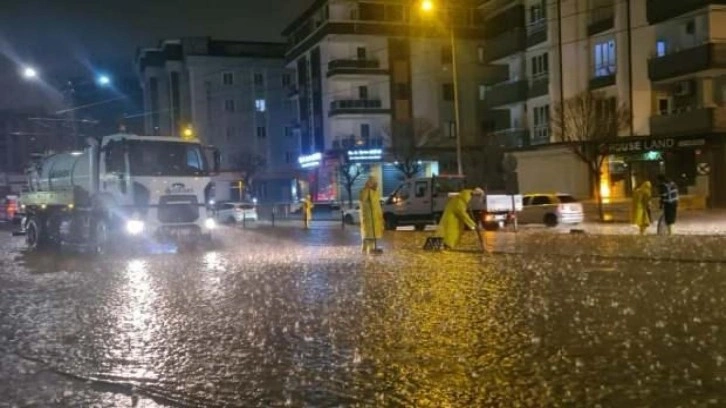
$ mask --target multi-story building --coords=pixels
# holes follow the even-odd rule
[[[262,201],[286,201],[295,199],[297,187],[295,180],[299,142],[293,135],[294,105],[287,97],[288,85],[292,80],[292,71],[285,68],[285,44],[212,40],[208,38],[185,38],[161,42],[158,48],[143,49],[138,52],[136,64],[144,95],[145,125],[146,134],[180,135],[192,131],[201,141],[217,146],[222,153],[222,167],[234,176],[218,180],[216,193],[219,199],[240,197],[238,172],[254,174],[252,187],[255,197]]]
[[[604,196],[612,199],[625,198],[644,180],[655,180],[658,174],[665,174],[678,181],[685,196],[697,204],[726,205],[726,192],[722,191],[725,173],[722,140],[724,130],[718,116],[724,103],[720,84],[724,66],[719,63],[719,23],[726,10],[710,1],[671,2],[667,0],[487,0],[481,6],[493,35],[486,42],[485,63],[506,67],[506,74],[491,70],[482,92],[482,104],[490,118],[492,140],[513,152],[518,159],[521,191],[565,191],[589,198],[598,188]],[[601,150],[605,156],[601,186],[593,186],[586,165],[550,131],[551,118],[562,101],[589,90],[614,98],[628,111],[630,124],[620,131],[617,139],[604,143]]]
[[[484,77],[477,51],[485,32],[475,1],[462,1],[450,8],[438,8],[426,14],[417,2],[399,0],[369,1],[361,0],[317,0],[282,32],[289,40],[287,55],[288,67],[296,70],[296,81],[291,86],[291,98],[298,103],[298,131],[302,148],[301,165],[309,171],[303,187],[320,200],[341,198],[339,168],[347,159],[361,163],[366,172],[380,179],[384,193],[390,192],[403,177],[394,164],[403,149],[421,158],[425,174],[457,172],[455,148],[456,136],[453,69],[456,64],[460,112],[459,139],[469,163],[477,163],[476,151],[482,150],[483,140],[477,105],[478,85]],[[464,163],[465,172],[472,167]],[[409,149],[399,147],[408,144]]]

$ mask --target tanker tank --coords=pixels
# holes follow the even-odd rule
[[[89,150],[82,152],[76,152],[56,154],[48,157],[41,162],[41,169],[39,175],[39,179],[34,184],[38,186],[39,191],[50,191],[73,190],[80,188],[88,192],[90,183],[89,172],[90,165],[89,154]]]

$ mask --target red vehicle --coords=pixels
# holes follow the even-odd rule
[[[19,209],[18,206],[18,196],[7,196],[1,201],[0,208],[0,220],[5,221],[12,221]]]

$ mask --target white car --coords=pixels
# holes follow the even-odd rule
[[[251,221],[257,221],[258,217],[256,207],[253,203],[236,202],[220,203],[216,215],[217,220],[222,223],[232,224],[240,222]]]
[[[524,224],[536,224],[541,223],[549,227],[554,227],[561,224],[575,225],[584,222],[584,212],[582,204],[569,194],[558,193],[552,194],[527,194],[523,196],[523,209],[517,216],[518,222]]]
[[[343,209],[342,214],[344,223],[351,225],[360,224],[360,210],[357,205],[355,209]]]

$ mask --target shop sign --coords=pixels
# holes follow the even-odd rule
[[[319,166],[322,159],[322,154],[318,152],[319,153],[314,153],[310,155],[302,156],[299,157],[298,160],[299,163],[302,168],[313,168]]]
[[[654,151],[665,150],[688,147],[701,146],[705,144],[705,139],[683,139],[671,137],[665,138],[655,138],[634,140],[611,143],[605,145],[603,150],[610,154],[641,153],[647,151]]]
[[[358,162],[361,161],[378,161],[382,160],[383,150],[381,149],[368,149],[364,150],[349,150],[347,153],[349,160]]]

